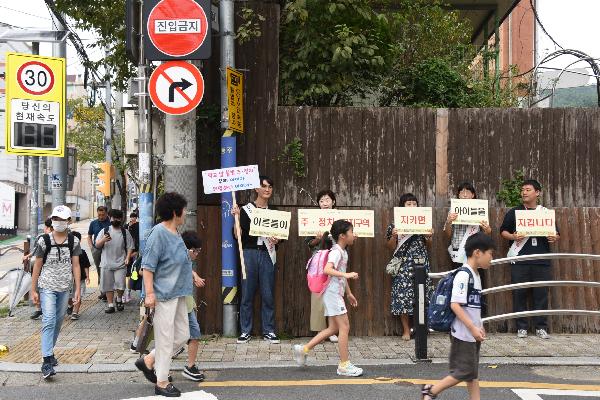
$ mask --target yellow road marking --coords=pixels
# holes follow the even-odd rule
[[[215,388],[224,387],[286,387],[309,386],[325,386],[348,385],[374,385],[404,383],[416,385],[437,382],[433,379],[411,379],[387,378],[359,379],[340,379],[318,380],[304,380],[300,381],[284,380],[258,381],[218,381],[204,382],[198,385],[201,387],[211,387]],[[480,381],[480,387],[485,388],[519,388],[542,389],[575,390],[600,391],[600,385],[570,384],[548,383],[540,382]],[[466,386],[462,382],[459,386]]]

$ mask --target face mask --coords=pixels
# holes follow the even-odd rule
[[[62,232],[66,231],[68,226],[68,222],[66,221],[52,221],[52,226],[54,230],[58,232]]]
[[[122,222],[118,220],[112,220],[111,223],[112,226],[116,228],[120,226]]]

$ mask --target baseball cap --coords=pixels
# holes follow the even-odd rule
[[[71,212],[70,208],[66,206],[61,205],[56,207],[55,207],[52,212],[51,217],[57,217],[66,220],[70,218],[71,218]]]

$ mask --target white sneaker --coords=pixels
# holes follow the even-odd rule
[[[536,336],[537,336],[542,339],[546,339],[544,340],[550,339],[550,336],[545,329],[537,329],[536,332]]]
[[[338,341],[339,341],[337,336],[335,335],[333,335],[329,337],[329,341],[333,343],[338,343]]]
[[[304,366],[306,365],[307,355],[304,351],[304,346],[300,345],[295,345],[293,351],[295,360],[299,366]]]
[[[346,376],[357,377],[362,375],[364,370],[360,368],[355,366],[351,363],[348,363],[346,367],[342,368],[341,366],[338,366],[337,370],[337,374],[341,376]]]
[[[527,338],[528,334],[527,330],[521,329],[519,331],[518,329],[517,336],[519,338]]]

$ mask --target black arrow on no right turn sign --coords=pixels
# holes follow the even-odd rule
[[[174,95],[175,89],[179,87],[183,90],[185,90],[194,84],[188,81],[184,78],[183,79],[182,77],[180,82],[172,82],[169,88],[169,102],[174,102]]]

